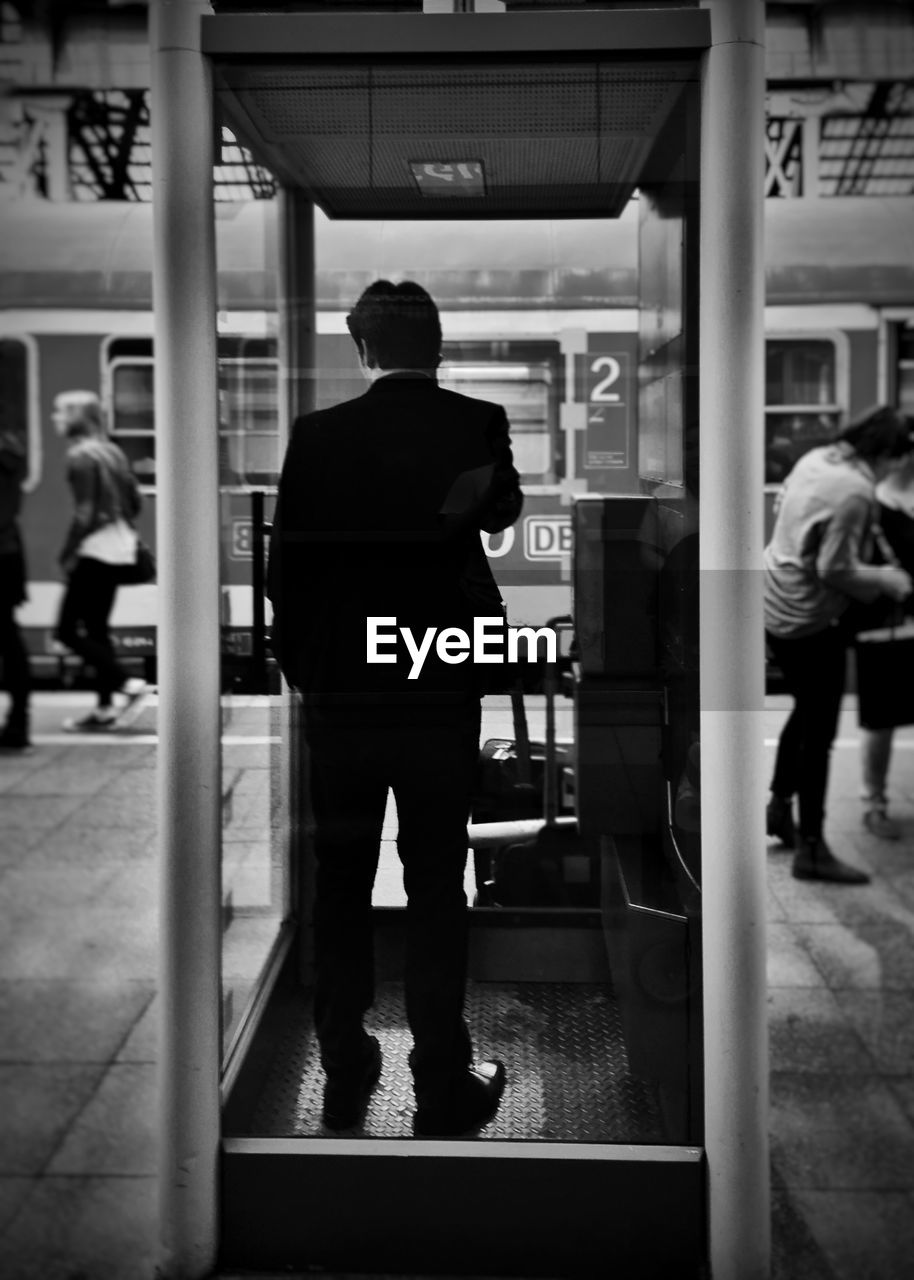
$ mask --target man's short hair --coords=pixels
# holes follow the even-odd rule
[[[385,369],[407,368],[434,369],[439,365],[441,346],[441,326],[437,306],[427,292],[419,285],[408,280],[398,284],[382,279],[371,284],[362,294],[346,319],[347,327],[369,366]]]

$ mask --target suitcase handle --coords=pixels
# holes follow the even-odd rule
[[[545,699],[545,717],[544,804],[544,815],[546,826],[551,827],[556,825],[558,813],[558,780],[556,768],[556,747],[555,702],[559,685],[559,653],[557,644],[556,660],[555,664],[545,663],[543,683]],[[564,615],[547,620],[547,626],[557,631],[573,631],[573,622],[570,616]]]
[[[522,681],[518,678],[510,693],[517,753],[518,778],[519,784],[532,786],[532,776],[531,753],[528,726],[525,708]]]

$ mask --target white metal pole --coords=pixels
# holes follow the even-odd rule
[[[277,278],[280,389],[280,441],[284,455],[295,419],[316,408],[316,269],[314,204],[303,190],[281,186],[277,202],[279,256]],[[313,868],[303,857],[303,835],[306,825],[304,785],[306,749],[300,731],[300,711],[298,696],[285,687],[281,714],[284,727],[280,759],[281,792],[288,821],[285,855],[284,916],[301,911],[299,940],[302,959],[310,956],[311,922],[303,908],[313,900]],[[306,966],[302,970],[302,981],[311,979]]]
[[[169,1277],[191,1280],[211,1273],[217,1250],[220,1040],[220,677],[216,305],[213,187],[213,104],[210,72],[200,52],[200,18],[210,7],[202,0],[155,0],[150,7],[152,71],[151,103],[154,219],[155,400],[156,409],[158,590],[160,915],[159,1176],[162,1270]]]
[[[710,1256],[713,1280],[764,1280],[770,1273],[770,1235],[765,913],[766,905],[763,792],[764,651],[760,569],[763,525],[764,289],[763,236],[764,129],[764,5],[762,0],[702,0],[712,17],[712,45],[703,63],[701,146],[700,388],[701,697],[705,1135],[708,1169]]]

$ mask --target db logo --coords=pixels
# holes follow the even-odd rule
[[[234,518],[231,523],[231,544],[230,555],[232,559],[248,559],[252,557],[253,539],[253,526],[250,518]]]
[[[527,516],[524,521],[524,555],[529,560],[559,559],[572,553],[572,529],[570,516]]]

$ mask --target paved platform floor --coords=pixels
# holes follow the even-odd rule
[[[151,706],[124,737],[74,739],[60,732],[60,721],[90,703],[84,694],[42,694],[35,700],[35,749],[27,755],[0,755],[0,1270],[3,1280],[153,1280],[156,1259],[154,1106],[156,937],[155,706]],[[871,886],[846,888],[793,881],[789,854],[769,844],[769,998],[774,1268],[776,1280],[908,1280],[914,1273],[914,730],[900,731],[893,766],[894,811],[905,830],[897,845],[876,841],[859,824],[856,729],[849,699],[834,757],[828,832],[836,852],[873,872]],[[254,860],[239,885],[254,885],[259,869],[250,818],[262,789],[257,778],[240,778],[239,849]],[[771,698],[764,718],[769,759],[787,702]]]

